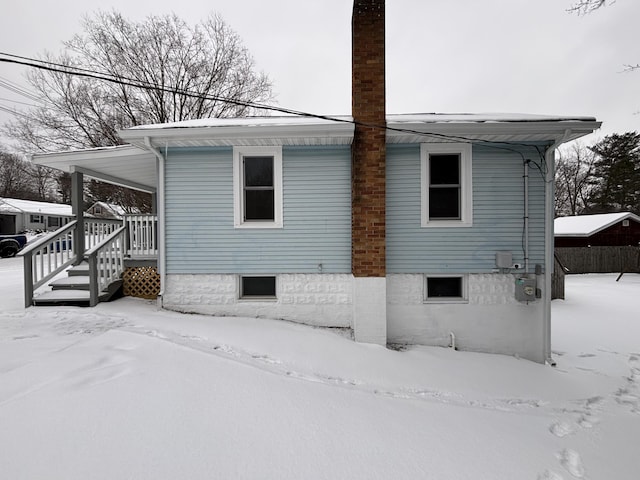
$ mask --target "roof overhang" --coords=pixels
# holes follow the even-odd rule
[[[156,148],[185,147],[243,146],[350,145],[353,139],[354,126],[350,117],[336,117],[332,120],[312,117],[251,117],[247,118],[223,119],[208,119],[142,126],[121,130],[119,134],[123,140],[140,147],[150,144]]]
[[[57,153],[37,154],[32,155],[31,159],[33,163],[64,171],[70,173],[78,172],[93,178],[110,183],[133,189],[152,193],[156,191],[157,179],[156,156],[148,150],[129,145],[124,146],[108,147]]]
[[[514,114],[425,114],[413,115],[390,115],[386,124],[389,128],[387,135],[387,143],[413,143],[479,140],[485,142],[545,142],[549,143],[568,142],[592,133],[602,125],[592,117],[578,117]]]
[[[351,145],[355,127],[352,118],[347,116],[327,117],[309,117],[288,116],[284,117],[255,117],[228,119],[204,119],[134,127],[120,131],[120,136],[131,145],[32,155],[32,162],[71,173],[76,172],[110,183],[148,192],[155,192],[157,185],[156,153],[152,151],[175,147],[194,147]],[[501,142],[542,142],[556,145],[577,139],[596,130],[602,124],[591,117],[570,117],[512,114],[410,114],[406,115],[388,115],[387,120],[387,143],[459,142],[464,141]]]
[[[353,118],[346,116],[324,117],[305,117],[288,116],[284,117],[258,117],[191,120],[171,123],[132,127],[118,132],[125,141],[142,148],[149,144],[156,148],[218,146],[273,146],[296,145],[350,145],[353,140],[354,127]],[[582,117],[516,114],[411,114],[387,116],[387,143],[411,143],[467,141],[500,142],[544,142],[549,143],[568,142],[589,134],[602,125],[592,117]]]

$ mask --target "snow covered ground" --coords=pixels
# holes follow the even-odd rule
[[[92,309],[39,307],[23,309],[21,259],[0,259],[0,410],[0,478],[14,480],[51,479],[383,479],[637,479],[640,475],[640,320],[639,307],[640,275],[626,274],[616,283],[616,275],[568,276],[566,301],[553,301],[553,347],[557,368],[505,356],[453,351],[445,348],[411,347],[401,351],[354,343],[342,332],[262,319],[204,317],[156,310],[155,303],[127,297]]]

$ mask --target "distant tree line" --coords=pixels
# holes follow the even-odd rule
[[[55,202],[60,199],[59,190],[63,189],[59,173],[52,169],[41,166],[37,166],[26,160],[22,156],[0,148],[0,197],[16,198],[25,200],[48,201]]]
[[[570,149],[562,152],[556,164],[555,185],[555,200],[556,216],[629,211],[640,215],[640,135],[636,132],[629,132],[622,134],[611,134],[592,146],[588,147],[578,143],[573,144]]]

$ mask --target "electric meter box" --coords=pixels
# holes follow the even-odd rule
[[[523,302],[536,301],[536,278],[522,278],[516,278],[515,283],[515,296],[516,300]]]

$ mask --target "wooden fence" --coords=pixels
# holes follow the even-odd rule
[[[554,256],[554,270],[552,278],[552,299],[565,299],[565,278],[566,268],[559,259],[556,253]]]
[[[622,272],[635,273],[640,273],[640,247],[630,246],[596,246],[592,247],[586,247],[556,248],[555,253],[560,261],[568,270],[568,274],[595,273],[618,273]]]

